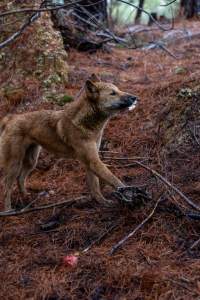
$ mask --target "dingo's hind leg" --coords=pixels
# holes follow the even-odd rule
[[[24,194],[27,192],[25,186],[26,179],[27,177],[35,167],[37,163],[40,151],[40,146],[33,144],[34,145],[30,145],[28,149],[26,151],[24,159],[22,165],[21,171],[17,180],[18,182],[18,186],[20,191]]]
[[[20,173],[24,156],[24,151],[15,145],[15,149],[10,152],[10,155],[9,160],[6,161],[6,165],[4,166],[5,172],[5,210],[10,210],[11,208],[11,196],[14,184],[18,177]]]

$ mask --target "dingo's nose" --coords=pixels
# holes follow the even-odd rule
[[[128,106],[133,105],[131,104],[135,104],[136,101],[137,103],[137,97],[133,95],[127,95],[124,99],[125,104]]]
[[[133,103],[136,101],[138,101],[138,98],[135,96],[131,95],[130,98],[130,99],[132,102]]]
[[[129,95],[129,100],[130,104],[129,105],[129,109],[130,111],[134,109],[135,108],[138,101],[138,98],[137,97],[133,95]]]
[[[138,98],[137,97],[132,95],[128,95],[127,100],[131,102],[132,105],[134,102],[138,101]]]

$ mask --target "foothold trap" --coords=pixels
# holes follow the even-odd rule
[[[112,193],[112,197],[118,200],[118,201],[122,206],[130,208],[136,208],[146,205],[152,198],[148,192],[143,188],[141,188],[134,186],[126,186],[128,187],[119,188],[114,192]]]

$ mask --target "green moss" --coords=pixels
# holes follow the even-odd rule
[[[188,69],[182,66],[179,66],[174,69],[175,74],[186,74],[188,71]]]
[[[55,103],[60,106],[64,106],[64,105],[73,101],[75,99],[71,96],[66,94],[62,95],[58,95],[55,93],[57,92],[46,95],[46,100],[50,101],[51,102]]]
[[[57,104],[61,106],[63,106],[68,103],[72,102],[74,99],[72,96],[65,94],[64,96],[59,99],[58,98]]]

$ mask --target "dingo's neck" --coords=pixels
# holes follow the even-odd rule
[[[90,104],[87,98],[86,99],[86,95],[81,95],[83,96],[68,105],[66,105],[65,109],[67,112],[68,117],[69,117],[74,125],[85,131],[89,130],[90,132],[92,131],[96,132],[100,131],[104,128],[105,124],[109,118],[109,116],[104,112],[100,110],[94,105]]]

